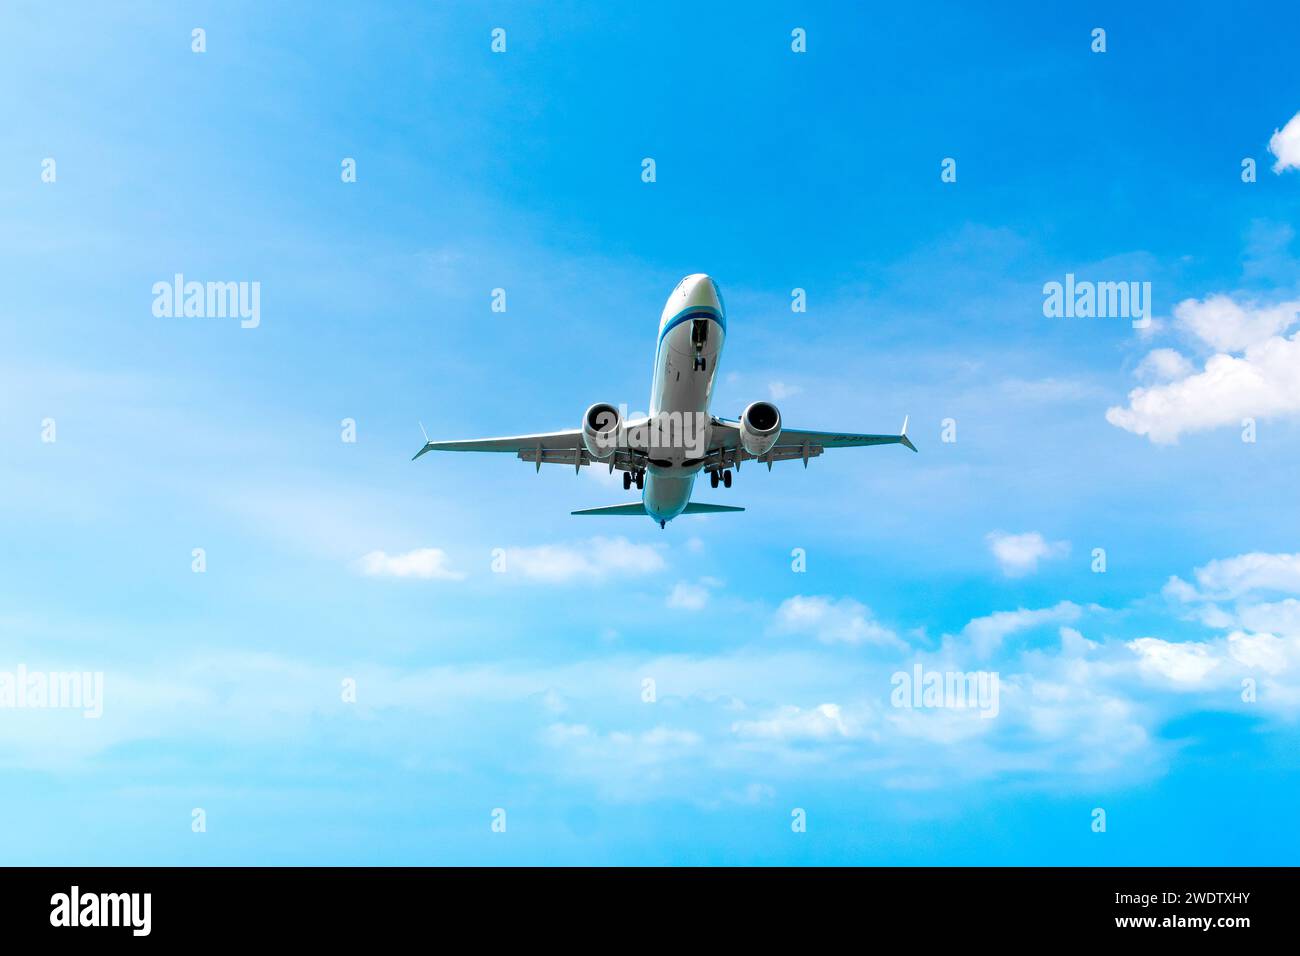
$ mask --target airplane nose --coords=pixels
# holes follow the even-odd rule
[[[695,274],[684,280],[683,289],[686,306],[704,306],[720,310],[721,306],[714,281],[707,274]]]

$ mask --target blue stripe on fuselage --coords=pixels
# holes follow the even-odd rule
[[[725,334],[726,328],[725,315],[717,309],[705,306],[694,306],[680,312],[671,319],[665,322],[659,337],[659,343],[674,328],[684,322],[699,318],[708,318],[718,323]]]

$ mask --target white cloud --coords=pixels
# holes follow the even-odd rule
[[[1130,641],[1127,646],[1138,655],[1141,668],[1147,672],[1180,684],[1197,684],[1202,682],[1220,663],[1207,644],[1196,642],[1175,643],[1156,638],[1145,637]]]
[[[1194,371],[1194,367],[1188,359],[1174,349],[1160,348],[1152,351],[1140,362],[1135,371],[1136,377],[1149,382],[1164,382],[1186,377]]]
[[[769,392],[770,398],[774,401],[780,401],[799,394],[803,391],[802,387],[795,385],[791,385],[778,381],[774,381],[769,384]]]
[[[723,802],[747,805],[757,805],[769,802],[775,797],[776,791],[769,785],[759,782],[750,782],[741,789],[725,791],[722,795]]]
[[[662,788],[684,789],[690,787],[697,753],[705,738],[695,730],[658,725],[642,730],[614,730],[602,732],[588,724],[553,723],[542,731],[541,740],[551,748],[538,770],[548,775],[556,774],[588,779],[595,784],[604,800],[638,802],[651,798]]]
[[[1058,631],[1061,642],[1062,654],[1067,657],[1083,657],[1100,647],[1097,643],[1086,638],[1081,632],[1074,628],[1063,626]]]
[[[989,546],[1003,573],[1009,577],[1020,577],[1037,571],[1039,561],[1067,555],[1070,549],[1069,543],[1064,541],[1048,542],[1038,531],[1019,534],[1009,534],[995,530],[986,536]]]
[[[665,749],[694,747],[702,741],[700,735],[692,731],[657,726],[640,733],[617,731],[602,735],[585,724],[553,723],[546,728],[543,734],[544,741],[553,746],[562,746],[576,742],[586,742],[597,743],[603,747],[608,744],[616,748],[642,747],[642,757],[649,757],[649,751],[661,752]]]
[[[411,577],[423,579],[462,580],[467,576],[447,567],[448,558],[445,552],[437,548],[422,548],[403,553],[390,555],[382,550],[370,551],[359,560],[360,571],[367,576]]]
[[[0,727],[7,754],[0,764],[80,764],[129,740],[204,738],[272,748],[324,731],[415,765],[473,767],[485,739],[492,745],[492,763],[505,759],[546,779],[588,781],[606,799],[636,802],[665,797],[708,801],[759,778],[779,786],[836,779],[886,788],[941,789],[979,780],[1091,785],[1098,774],[1137,778],[1159,773],[1171,748],[1159,732],[1162,724],[1193,712],[1234,710],[1259,721],[1300,714],[1300,638],[1239,630],[1184,644],[1153,638],[1088,640],[1066,625],[1089,610],[1064,601],[1050,608],[1004,611],[973,620],[935,652],[870,654],[812,645],[794,651],[752,646],[729,653],[667,655],[611,654],[546,665],[527,659],[448,663],[412,671],[365,664],[341,670],[338,661],[293,661],[266,654],[160,661],[136,677],[112,675],[104,718],[87,734],[69,734],[61,725]],[[993,666],[1002,679],[997,719],[985,719],[974,709],[890,707],[891,674],[918,661],[927,669],[970,671],[976,647],[1002,651]],[[850,599],[800,598],[790,613],[799,627],[826,626],[837,611],[848,621],[869,620],[868,612]],[[1005,637],[1048,622],[1059,625],[1060,641],[1016,648]],[[656,706],[626,705],[646,675],[654,675],[660,696]],[[358,704],[340,704],[335,693],[340,673],[354,675],[363,691]],[[1242,703],[1239,690],[1244,676],[1258,680],[1258,703]],[[268,732],[265,701],[276,701],[277,721]],[[34,711],[14,716],[43,724],[52,715]],[[485,735],[463,738],[466,724],[481,726]]]
[[[1258,602],[1260,594],[1300,594],[1300,554],[1254,552],[1211,561],[1193,570],[1194,585],[1178,577],[1171,577],[1161,592],[1169,601],[1188,607],[1189,618],[1226,635],[1199,642],[1169,642],[1153,638],[1141,638],[1127,645],[1139,657],[1142,673],[1197,690],[1212,689],[1225,694],[1239,694],[1241,680],[1247,677],[1259,680],[1259,704],[1279,713],[1300,711],[1300,602],[1292,597],[1270,602]],[[1212,602],[1231,602],[1227,608]]]
[[[544,741],[552,746],[560,746],[577,741],[591,740],[595,735],[590,727],[584,724],[570,724],[558,722],[550,725],[544,730],[543,737]]]
[[[1233,712],[1261,727],[1300,715],[1300,633],[1233,625],[1184,644],[1149,636],[1085,638],[1070,624],[1094,610],[1063,601],[1051,607],[1003,611],[973,620],[932,652],[883,648],[872,654],[808,641],[793,649],[753,643],[730,651],[651,655],[582,648],[574,659],[544,664],[531,656],[453,661],[411,670],[318,657],[295,660],[260,653],[159,659],[135,673],[108,674],[104,718],[72,733],[48,711],[16,712],[0,724],[1,766],[83,766],[90,755],[113,761],[126,741],[193,740],[240,744],[229,751],[275,754],[324,735],[389,759],[429,767],[510,764],[545,781],[590,782],[605,799],[637,802],[665,797],[711,801],[760,779],[780,790],[833,779],[880,788],[958,788],[972,780],[1087,788],[1100,776],[1139,778],[1157,774],[1175,746],[1161,728],[1192,713]],[[976,651],[999,652],[989,667],[1000,674],[1000,709],[996,719],[984,719],[974,710],[890,707],[891,673],[919,662],[928,670],[972,670]],[[1294,555],[1256,555],[1212,561],[1188,574],[1190,598],[1291,588]],[[833,641],[860,637],[872,622],[869,610],[851,599],[798,597],[782,605],[784,626]],[[1021,645],[1008,636],[1051,623],[1061,638]],[[338,701],[339,675],[355,676],[362,693],[356,705]],[[658,703],[628,707],[647,675],[657,681]],[[1258,701],[1241,701],[1241,681],[1249,676],[1258,684]],[[748,626],[761,611],[737,607],[739,626]],[[1289,612],[1286,601],[1270,607],[1279,620]],[[1116,614],[1107,629],[1124,628],[1126,615]],[[266,722],[267,700],[275,701],[276,721]]]
[[[1237,607],[1235,615],[1224,626],[1230,626],[1237,624],[1249,631],[1277,633],[1300,638],[1300,602],[1291,597],[1278,602],[1265,602]]]
[[[622,537],[610,539],[597,537],[584,542],[567,545],[547,545],[506,549],[504,571],[506,575],[519,574],[529,579],[553,583],[565,583],[581,580],[592,581],[614,576],[636,576],[657,572],[665,567],[664,559],[656,548],[649,545],[635,544]]]
[[[683,581],[676,584],[667,599],[667,606],[675,609],[695,611],[703,609],[707,604],[710,597],[710,588],[715,587],[720,583],[711,578],[703,578],[699,583],[695,583]]]
[[[851,731],[843,716],[840,706],[832,703],[825,703],[806,711],[796,706],[787,706],[780,708],[770,716],[755,720],[733,722],[731,731],[738,736],[786,741],[799,740],[824,740],[837,737],[847,737],[851,735]]]
[[[1275,130],[1269,142],[1269,151],[1278,159],[1271,169],[1278,174],[1289,168],[1300,169],[1300,111],[1285,124],[1281,130]]]
[[[1300,665],[1300,600],[1290,596],[1274,601],[1259,601],[1264,594],[1300,595],[1300,554],[1253,552],[1210,562],[1193,570],[1194,585],[1176,576],[1170,578],[1161,593],[1170,601],[1188,606],[1191,618],[1212,629],[1233,631],[1219,652],[1236,662],[1271,674],[1287,670],[1292,659]],[[1229,602],[1228,608],[1212,602]]]
[[[1287,301],[1274,306],[1239,304],[1221,294],[1200,302],[1188,299],[1175,309],[1181,328],[1217,350],[1200,372],[1165,355],[1150,354],[1138,368],[1141,375],[1155,368],[1176,373],[1164,383],[1134,388],[1128,395],[1128,407],[1114,406],[1106,411],[1107,422],[1161,444],[1175,443],[1182,434],[1224,426],[1240,427],[1243,420],[1300,414],[1300,332],[1287,339],[1282,334],[1295,323],[1300,301]]]
[[[869,608],[851,598],[842,598],[837,601],[828,597],[796,595],[784,601],[775,612],[776,629],[785,633],[813,635],[822,643],[870,644],[901,647],[906,646],[894,632],[875,621]]]
[[[1176,577],[1171,578],[1164,590],[1165,595],[1187,603],[1197,600],[1232,600],[1259,591],[1300,594],[1300,553],[1274,553],[1252,552],[1224,559],[1216,559],[1194,569],[1193,574],[1198,587],[1194,587]]]
[[[971,645],[979,656],[984,657],[999,649],[1007,636],[1046,624],[1057,624],[1077,621],[1083,610],[1071,601],[1062,601],[1053,607],[1038,609],[1018,609],[1014,611],[1001,611],[982,617],[972,619],[963,629],[960,636]]]
[[[1252,302],[1243,305],[1222,294],[1215,294],[1203,300],[1188,299],[1176,304],[1174,311],[1177,326],[1219,352],[1242,352],[1283,332],[1296,322],[1300,301],[1283,302],[1273,306],[1265,306]]]
[[[1212,691],[1224,694],[1224,702],[1238,694],[1243,677],[1257,678],[1261,686],[1259,703],[1281,712],[1296,711],[1300,703],[1300,636],[1281,637],[1270,633],[1250,633],[1237,629],[1226,635],[1203,641],[1173,642],[1155,638],[1139,638],[1126,645],[1138,658],[1140,673],[1183,689]]]
[[[1287,641],[1272,634],[1264,633],[1249,634],[1239,631],[1235,631],[1227,637],[1228,652],[1232,659],[1251,669],[1259,670],[1269,674],[1278,674],[1288,670],[1293,659],[1300,660],[1300,644],[1293,640]]]
[[[653,747],[693,747],[702,742],[702,738],[697,732],[658,726],[648,731],[643,733],[637,738],[640,742]]]

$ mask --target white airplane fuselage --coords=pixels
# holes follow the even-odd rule
[[[670,296],[661,315],[650,399],[650,415],[690,428],[703,423],[702,443],[708,448],[710,403],[726,332],[725,308],[716,284],[708,275],[694,274],[682,280]],[[662,524],[685,511],[697,475],[703,466],[697,443],[674,437],[650,455],[656,461],[647,464],[643,500],[647,513]]]

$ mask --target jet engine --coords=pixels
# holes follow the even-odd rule
[[[607,403],[597,403],[589,407],[583,417],[582,430],[582,437],[585,448],[595,460],[606,460],[616,449],[621,421],[618,409]]]
[[[781,420],[779,410],[771,403],[760,401],[750,404],[744,411],[740,419],[740,441],[746,452],[755,457],[763,455],[775,445],[781,432]]]

